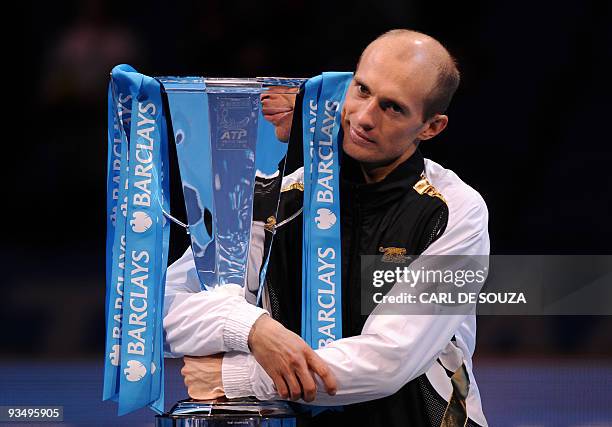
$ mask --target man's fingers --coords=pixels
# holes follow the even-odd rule
[[[302,397],[302,390],[300,384],[296,378],[294,373],[292,371],[284,375],[285,380],[289,389],[289,392],[291,400],[295,401]]]
[[[316,389],[317,391],[316,383],[313,377],[305,363],[304,366],[297,371],[297,375],[302,387],[302,397],[304,401],[309,402],[313,401],[316,397]]]
[[[283,399],[287,399],[289,396],[288,388],[282,376],[278,375],[273,375],[275,376],[271,377],[275,385],[280,398]]]
[[[313,351],[308,360],[309,365],[310,369],[316,373],[320,377],[324,384],[326,389],[327,393],[332,396],[336,394],[337,390],[337,383],[335,377],[325,362]]]

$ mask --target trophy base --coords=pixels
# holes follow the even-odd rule
[[[156,415],[155,427],[218,427],[233,426],[262,427],[296,427],[296,421],[295,414],[287,402],[281,401],[259,401],[255,399],[244,399],[201,401],[187,399],[176,403],[170,411],[162,415]]]

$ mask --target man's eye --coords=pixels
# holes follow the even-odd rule
[[[395,104],[391,104],[390,107],[391,108],[393,112],[398,113],[403,113],[403,110],[399,105]]]
[[[363,85],[362,84],[358,84],[357,87],[359,93],[363,95],[365,95],[369,93],[368,89]]]

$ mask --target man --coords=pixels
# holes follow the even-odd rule
[[[264,119],[270,122],[274,125],[276,139],[282,142],[288,142],[291,130],[291,126],[297,90],[296,88],[292,88],[280,86],[272,86],[260,96],[262,112]]]
[[[267,306],[293,333],[255,307],[242,305],[239,289],[219,290],[205,296],[190,296],[179,289],[193,289],[194,274],[187,254],[169,271],[168,282],[172,295],[167,301],[165,324],[167,342],[174,355],[208,355],[225,351],[224,356],[198,358],[186,357],[183,373],[191,397],[200,398],[255,396],[261,399],[299,398],[317,405],[345,405],[343,412],[326,412],[312,419],[312,425],[334,425],[341,421],[358,425],[486,425],[470,366],[475,343],[475,319],[473,315],[434,316],[360,315],[359,257],[399,249],[415,255],[488,255],[487,209],[480,195],[450,171],[422,157],[417,148],[420,141],[431,139],[445,129],[449,119],[444,113],[460,80],[453,60],[441,44],[427,35],[407,30],[393,30],[376,39],[364,50],[349,88],[342,113],[343,151],[341,193],[343,338],[314,352],[293,332],[299,331],[299,290],[301,254],[294,243],[301,241],[301,216],[277,232],[271,255],[267,287],[276,302]],[[289,178],[300,182],[298,171]],[[201,314],[209,307],[205,321]],[[197,332],[187,337],[187,331]]]

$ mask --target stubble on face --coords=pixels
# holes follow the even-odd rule
[[[366,168],[378,168],[393,167],[405,160],[415,151],[417,138],[424,125],[423,112],[425,99],[435,84],[437,75],[436,61],[439,60],[441,46],[437,41],[419,33],[410,35],[384,37],[376,40],[367,47],[362,55],[354,79],[349,88],[342,114],[342,123],[344,132],[343,147],[345,153],[362,163]]]

